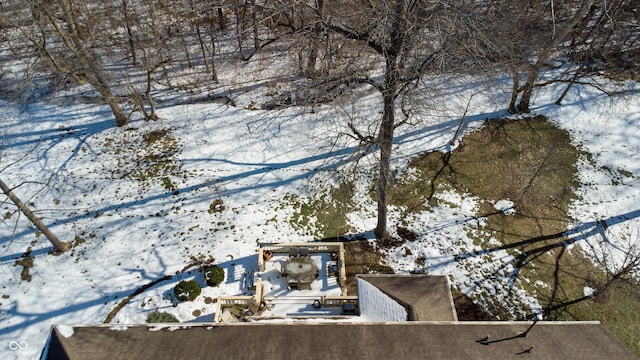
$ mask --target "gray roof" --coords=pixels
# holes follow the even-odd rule
[[[538,322],[525,337],[516,337],[529,328],[531,322],[446,322],[360,323],[260,323],[229,325],[189,324],[168,324],[164,326],[139,325],[127,327],[91,326],[74,327],[72,336],[65,337],[54,327],[49,345],[43,354],[43,359],[80,359],[84,360],[113,359],[226,359],[233,358],[266,360],[271,359],[417,359],[514,359],[521,353],[525,359],[639,359],[597,322]]]
[[[357,275],[357,279],[362,279],[375,286],[381,291],[405,307],[408,313],[408,320],[413,321],[453,321],[457,320],[454,303],[451,294],[449,282],[447,276],[425,275]]]

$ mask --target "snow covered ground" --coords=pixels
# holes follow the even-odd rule
[[[121,324],[145,322],[147,312],[159,310],[174,314],[180,321],[210,321],[215,304],[204,299],[246,293],[242,280],[256,261],[257,243],[314,241],[312,233],[292,226],[290,222],[295,207],[290,198],[307,199],[335,181],[335,169],[349,163],[361,152],[354,142],[340,134],[349,131],[333,109],[323,105],[311,112],[301,108],[267,111],[250,109],[257,95],[250,93],[235,98],[237,106],[218,104],[173,105],[159,102],[159,122],[134,121],[126,129],[115,128],[108,108],[80,101],[30,103],[24,112],[0,101],[0,176],[62,240],[76,244],[72,251],[58,256],[49,255],[50,244],[3,196],[0,209],[0,359],[33,359],[40,353],[51,325],[101,323],[118,303],[140,287],[164,276],[172,277],[133,298],[112,321]],[[607,239],[616,244],[638,238],[640,226],[640,101],[634,84],[609,84],[619,89],[630,88],[635,91],[611,99],[591,88],[575,86],[562,107],[552,105],[563,88],[547,87],[538,92],[533,112],[547,116],[559,126],[571,132],[574,142],[593,155],[592,161],[580,164],[580,199],[571,206],[575,235],[588,237],[581,244],[600,243],[602,233],[594,230],[605,221]],[[389,264],[401,274],[415,269],[418,256],[425,259],[423,267],[428,273],[449,275],[453,283],[469,294],[496,298],[510,305],[515,317],[523,304],[536,309],[537,301],[510,279],[512,257],[504,251],[457,261],[453,254],[480,250],[467,236],[484,222],[475,215],[477,200],[468,195],[450,192],[441,194],[450,204],[414,216],[413,228],[421,238],[389,253]],[[393,167],[403,169],[411,156],[427,150],[446,150],[473,88],[465,87],[446,108],[433,113],[423,113],[416,125],[398,128]],[[195,302],[175,304],[170,292],[179,280],[195,278],[202,282],[194,268],[181,272],[194,259],[212,258],[227,271],[225,282],[217,288],[207,287]],[[367,193],[373,179],[364,175],[358,179],[354,210],[349,216],[351,228],[372,239],[376,205]],[[472,96],[464,132],[476,130],[485,118],[503,108],[507,100],[488,94]],[[362,120],[378,117],[378,97],[374,94],[362,98],[352,110]],[[369,152],[360,162],[359,174],[372,174],[377,154]],[[29,282],[17,262],[32,258]],[[399,210],[390,208],[390,225],[398,220]],[[167,135],[155,141],[146,135],[153,131]],[[494,205],[509,212],[508,198]]]

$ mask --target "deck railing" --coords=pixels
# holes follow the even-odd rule
[[[339,268],[338,270],[339,274],[338,278],[340,286],[343,290],[343,295],[346,295],[346,274],[344,254],[344,248],[343,244],[339,242],[335,243],[329,242],[318,242],[316,243],[287,243],[261,244],[258,250],[258,268],[260,272],[265,271],[265,257],[266,252],[270,252],[272,254],[281,253],[288,254],[291,247],[308,249],[309,253],[331,253],[335,251],[338,255],[336,260]]]
[[[253,296],[235,296],[231,297],[224,297],[218,298],[214,320],[215,323],[223,323],[222,317],[223,309],[228,307],[232,307],[235,305],[243,305],[243,306],[252,304],[256,305],[256,298]]]
[[[333,306],[336,307],[341,307],[343,304],[348,303],[357,303],[358,301],[358,297],[356,296],[346,296],[328,297],[328,296],[323,298],[323,305],[329,307]]]

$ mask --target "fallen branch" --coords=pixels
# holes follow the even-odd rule
[[[71,248],[71,244],[67,242],[63,242],[35,215],[13,192],[1,179],[0,181],[0,187],[2,190],[8,197],[29,220],[43,233],[52,244],[57,252],[65,252]]]

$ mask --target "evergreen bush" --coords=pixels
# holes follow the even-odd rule
[[[195,280],[183,280],[178,283],[174,289],[174,293],[180,301],[193,301],[201,292],[201,288]]]
[[[146,322],[149,323],[172,323],[179,322],[177,318],[173,315],[167,312],[153,311],[147,315],[147,318]]]
[[[217,286],[223,282],[225,277],[224,269],[216,265],[210,266],[204,268],[204,277],[206,282],[208,286]]]

